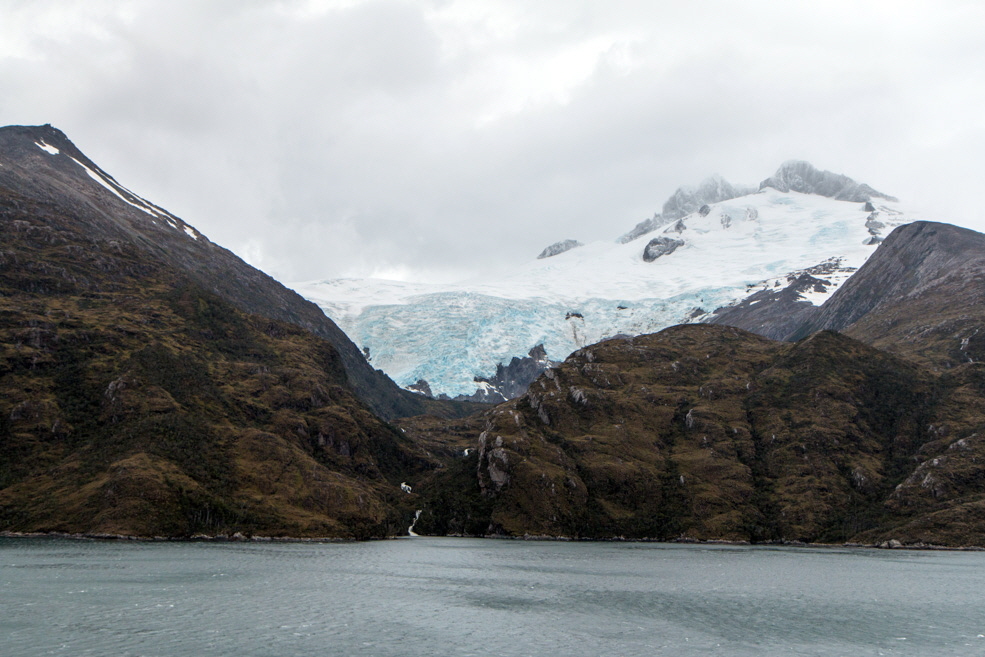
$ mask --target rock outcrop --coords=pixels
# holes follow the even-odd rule
[[[652,262],[661,257],[672,253],[678,248],[686,244],[683,240],[676,238],[662,236],[650,240],[644,249],[642,255],[643,260],[647,262]]]
[[[711,176],[696,187],[685,186],[678,188],[664,204],[660,213],[636,225],[632,230],[616,240],[621,243],[627,243],[661,227],[676,221],[693,212],[699,211],[703,206],[727,200],[750,193],[753,189],[733,185],[719,176]]]
[[[760,189],[770,187],[782,192],[793,191],[808,194],[814,194],[851,202],[867,203],[874,198],[881,198],[895,202],[897,199],[878,192],[866,184],[860,184],[846,176],[816,169],[813,165],[804,161],[791,160],[782,164],[775,174],[760,184]]]
[[[555,256],[577,247],[584,246],[581,242],[571,239],[567,239],[555,243],[545,248],[537,257],[538,259],[542,259]]]
[[[476,377],[474,381],[480,385],[474,394],[457,396],[455,400],[479,403],[498,403],[516,398],[525,393],[529,385],[543,372],[552,365],[542,343],[529,350],[527,357],[513,357],[508,364],[498,363],[495,374],[489,377]]]

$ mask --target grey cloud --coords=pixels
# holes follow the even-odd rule
[[[8,122],[54,123],[124,183],[192,223],[216,241],[255,258],[263,268],[282,279],[308,279],[399,266],[452,270],[529,259],[560,238],[613,239],[656,211],[675,188],[717,172],[737,183],[756,183],[789,158],[807,159],[904,199],[945,195],[952,220],[969,224],[977,220],[975,183],[985,172],[971,145],[983,143],[979,107],[985,99],[985,50],[973,24],[982,12],[966,3],[940,3],[919,10],[933,30],[920,31],[918,17],[879,13],[879,7],[835,2],[809,10],[769,2],[729,3],[614,3],[571,2],[436,4],[372,1],[305,15],[297,2],[145,2],[130,6],[132,16],[117,14],[114,2],[84,6],[101,30],[46,30],[40,13],[38,31],[26,36],[40,57],[0,60],[0,113]],[[508,79],[591,40],[612,38],[620,48],[599,54],[594,69],[555,100],[498,98],[523,82]],[[458,7],[483,9],[502,22],[494,25],[479,11],[451,35],[434,15]],[[16,11],[37,12],[29,2]],[[495,104],[495,118],[482,117]]]

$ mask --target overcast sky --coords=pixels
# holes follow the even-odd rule
[[[265,271],[284,281],[371,275],[446,280],[475,269],[533,258],[545,245],[561,239],[613,239],[655,212],[677,187],[717,173],[736,183],[756,184],[788,159],[805,159],[926,209],[930,218],[985,230],[985,3],[979,0],[889,1],[438,0],[212,1],[0,0],[0,124],[54,124],[121,183],[177,215]]]

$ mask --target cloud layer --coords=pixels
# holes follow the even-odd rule
[[[7,2],[0,14],[0,123],[55,124],[122,183],[181,216],[209,236],[284,281],[366,274],[442,278],[535,257],[546,244],[562,239],[613,239],[657,210],[676,187],[718,173],[735,182],[756,183],[788,158],[806,159],[928,209],[929,217],[985,230],[978,185],[985,172],[980,154],[985,146],[985,6],[978,2],[671,2],[513,1],[192,2],[147,0],[137,3],[91,0],[84,2]]]

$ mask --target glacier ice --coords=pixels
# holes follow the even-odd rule
[[[816,181],[809,169],[789,163],[781,167],[783,186],[807,184],[832,196],[781,189],[765,184],[759,191],[737,190],[718,178],[702,184],[702,193],[676,199],[674,207],[690,211],[673,219],[667,239],[680,241],[672,255],[645,262],[639,243],[593,242],[565,252],[564,257],[534,259],[501,275],[443,285],[369,279],[336,279],[294,285],[297,291],[320,306],[361,347],[372,353],[372,362],[401,385],[410,386],[426,379],[434,394],[471,395],[477,391],[476,378],[487,377],[515,357],[524,357],[533,346],[543,344],[548,359],[558,362],[580,347],[611,337],[653,332],[673,324],[699,320],[708,312],[743,299],[751,293],[794,273],[836,258],[847,270],[861,265],[875,249],[875,243],[898,225],[915,220],[887,196],[872,194],[846,177],[831,177],[824,171]],[[813,293],[806,299],[818,305],[840,285],[840,279],[824,292]],[[863,205],[856,193],[869,194]]]

